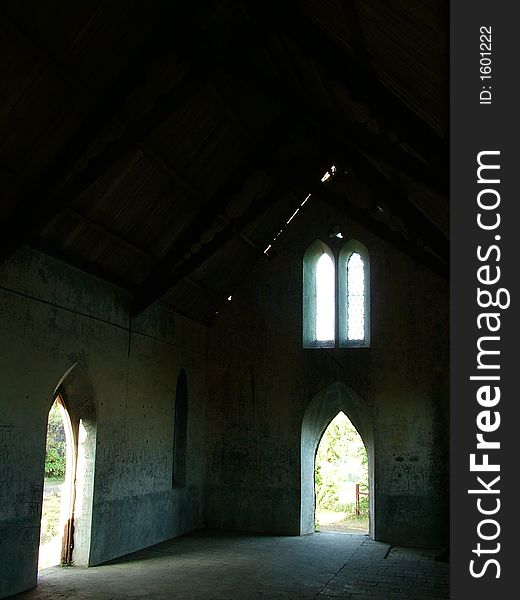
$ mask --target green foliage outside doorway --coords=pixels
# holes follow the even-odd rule
[[[368,459],[366,450],[362,440],[357,431],[345,414],[340,412],[332,421],[326,430],[319,444],[315,462],[316,526],[318,530],[351,530],[361,532],[368,532]],[[359,501],[356,506],[356,484],[359,484]]]
[[[63,479],[65,475],[66,461],[66,445],[65,432],[62,419],[59,408],[56,401],[52,405],[48,418],[47,441],[45,463],[45,478]]]

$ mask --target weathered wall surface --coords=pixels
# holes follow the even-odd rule
[[[96,564],[205,525],[227,528],[293,534],[300,533],[301,485],[301,425],[313,397],[340,381],[364,400],[373,417],[375,537],[390,542],[428,544],[441,543],[446,537],[448,494],[448,284],[313,198],[275,244],[276,256],[268,262],[260,262],[218,315],[206,341],[207,330],[157,304],[132,322],[127,315],[128,297],[123,292],[38,253],[24,249],[0,269],[0,598],[35,585],[42,493],[46,422],[54,391],[69,369],[80,374],[95,409],[95,451],[89,563]],[[302,317],[301,261],[306,248],[318,237],[330,245],[336,256],[344,243],[354,237],[366,245],[371,255],[371,347],[354,349],[302,349]],[[172,489],[173,408],[177,378],[182,368],[187,373],[189,398],[187,486]],[[344,240],[327,238],[332,224],[342,226]]]
[[[52,403],[54,390],[68,369],[75,364],[89,383],[95,408],[96,443],[92,508],[92,533],[89,562],[96,564],[200,527],[202,523],[201,493],[204,464],[203,414],[206,390],[206,328],[185,319],[157,304],[137,319],[129,321],[126,294],[59,262],[23,248],[0,271],[0,598],[35,585],[42,495],[47,413]],[[187,372],[189,398],[187,484],[182,488],[172,488],[173,409],[177,378],[182,368]]]
[[[373,412],[374,424],[375,538],[400,543],[437,544],[446,540],[448,503],[449,363],[448,283],[325,205],[312,198],[275,244],[276,257],[258,265],[218,316],[209,333],[209,399],[206,417],[208,424],[208,464],[206,494],[206,522],[216,527],[298,534],[300,514],[300,443],[302,418],[314,395],[335,382],[343,382],[364,400]],[[330,245],[336,256],[344,243],[353,237],[367,246],[371,259],[371,348],[329,349],[302,349],[302,258],[308,246],[318,238]],[[332,225],[341,224],[344,240],[328,238]]]

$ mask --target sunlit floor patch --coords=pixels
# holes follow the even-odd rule
[[[345,535],[333,533],[298,536],[275,536],[203,531],[171,540],[98,567],[48,568],[40,574],[38,587],[15,597],[20,600],[54,600],[61,597],[70,600],[120,600],[144,597],[157,600],[251,600],[261,598],[272,600],[313,600],[317,598],[358,598],[373,597],[376,589],[378,598],[448,599],[449,565],[431,559],[422,553],[418,556],[405,550],[389,552],[390,545],[372,541],[365,535]]]

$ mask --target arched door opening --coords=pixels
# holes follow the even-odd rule
[[[317,531],[330,531],[354,533],[369,533],[368,488],[368,455],[362,439],[354,426],[342,410],[340,411],[328,425],[319,442],[315,459],[315,525]]]
[[[48,414],[46,444],[44,485],[38,566],[40,570],[52,566],[60,564],[68,564],[72,561],[73,533],[73,516],[75,491],[74,487],[77,457],[75,438],[70,417],[64,403],[63,398],[58,392]]]
[[[301,496],[300,519],[300,534],[315,533],[315,461],[320,441],[332,421],[341,413],[347,416],[361,439],[366,452],[369,501],[368,512],[369,534],[373,539],[377,539],[376,522],[376,499],[374,493],[374,448],[375,444],[373,415],[370,408],[363,399],[344,383],[336,382],[316,394],[309,403],[303,416],[301,430]]]
[[[38,570],[58,564],[89,566],[91,562],[91,540],[93,532],[92,521],[97,430],[95,393],[86,371],[76,362],[65,373],[53,392],[53,402],[48,415],[46,442],[42,436],[42,447],[46,443],[45,471],[42,475],[44,486],[38,565]]]

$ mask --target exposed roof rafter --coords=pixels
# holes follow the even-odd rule
[[[364,209],[351,205],[348,200],[331,192],[326,185],[322,185],[315,183],[309,188],[312,193],[351,218],[363,226],[368,230],[394,247],[445,279],[449,278],[449,266],[444,262],[423,248],[419,247],[414,240],[408,240],[403,237],[400,232],[395,232],[390,229],[383,223],[374,219],[369,210]]]
[[[447,162],[441,170],[435,167],[439,157],[435,156],[434,168],[403,148],[399,140],[392,141],[383,135],[370,133],[364,124],[348,123],[326,108],[317,106],[316,102],[306,97],[302,90],[296,88],[286,80],[269,76],[259,70],[253,70],[248,65],[249,58],[246,54],[232,64],[215,61],[219,68],[232,74],[235,78],[256,91],[261,96],[269,97],[273,101],[283,104],[309,121],[330,132],[338,139],[361,152],[369,153],[386,163],[398,172],[402,172],[440,194],[447,195],[449,188]]]
[[[189,97],[186,83],[178,89],[157,101],[152,110],[131,129],[122,130],[120,124],[118,132],[114,133],[114,119],[128,96],[143,86],[151,69],[164,54],[169,52],[168,35],[159,35],[153,31],[137,57],[117,80],[107,93],[90,108],[80,127],[47,168],[45,172],[26,194],[8,220],[0,225],[0,263],[10,256],[17,248],[28,241],[58,213],[120,158],[132,149],[133,145],[147,135],[152,127],[160,122],[165,116],[165,102],[181,103]],[[32,49],[54,70],[63,75],[60,65],[36,46]],[[165,11],[163,25],[170,30],[171,4],[161,2],[158,8]],[[93,145],[98,144],[97,154],[92,157]],[[67,83],[74,85],[70,78],[66,78]],[[112,132],[106,139],[107,132]]]
[[[313,129],[319,144],[322,155],[334,155],[340,158],[346,157],[347,165],[353,167],[357,177],[373,189],[376,194],[389,204],[394,212],[406,221],[408,226],[418,238],[424,239],[443,260],[448,260],[449,248],[447,240],[442,232],[435,227],[408,199],[402,190],[393,182],[389,181],[383,173],[377,169],[367,156],[362,148],[338,127],[321,121],[321,111],[317,111],[310,105],[291,91],[266,78],[260,80],[260,86],[252,76],[243,75],[244,81],[249,85],[255,88],[259,94],[273,98],[280,102],[302,122]]]
[[[293,0],[286,3],[248,3],[249,10],[254,14],[256,20],[261,20],[291,37],[304,52],[318,62],[331,79],[344,82],[351,94],[366,103],[374,114],[380,117],[387,127],[395,130],[399,135],[400,141],[407,143],[426,159],[430,165],[442,175],[442,170],[447,169],[449,145],[447,141],[440,138],[422,118],[417,115],[399,98],[388,89],[363,63],[350,56],[346,50],[338,45],[304,15],[301,3]]]
[[[171,246],[166,255],[152,270],[150,274],[137,290],[136,299],[136,312],[140,312],[164,293],[172,285],[163,283],[184,259],[185,255],[207,229],[212,227],[215,220],[223,222],[221,229],[218,233],[221,238],[222,229],[234,236],[239,230],[234,221],[226,216],[226,221],[222,221],[222,215],[226,213],[226,206],[233,196],[242,192],[247,179],[255,170],[272,169],[276,163],[275,151],[280,139],[292,124],[283,112],[271,125],[269,129],[251,150],[243,159],[242,163],[225,183],[205,203],[178,240]]]

